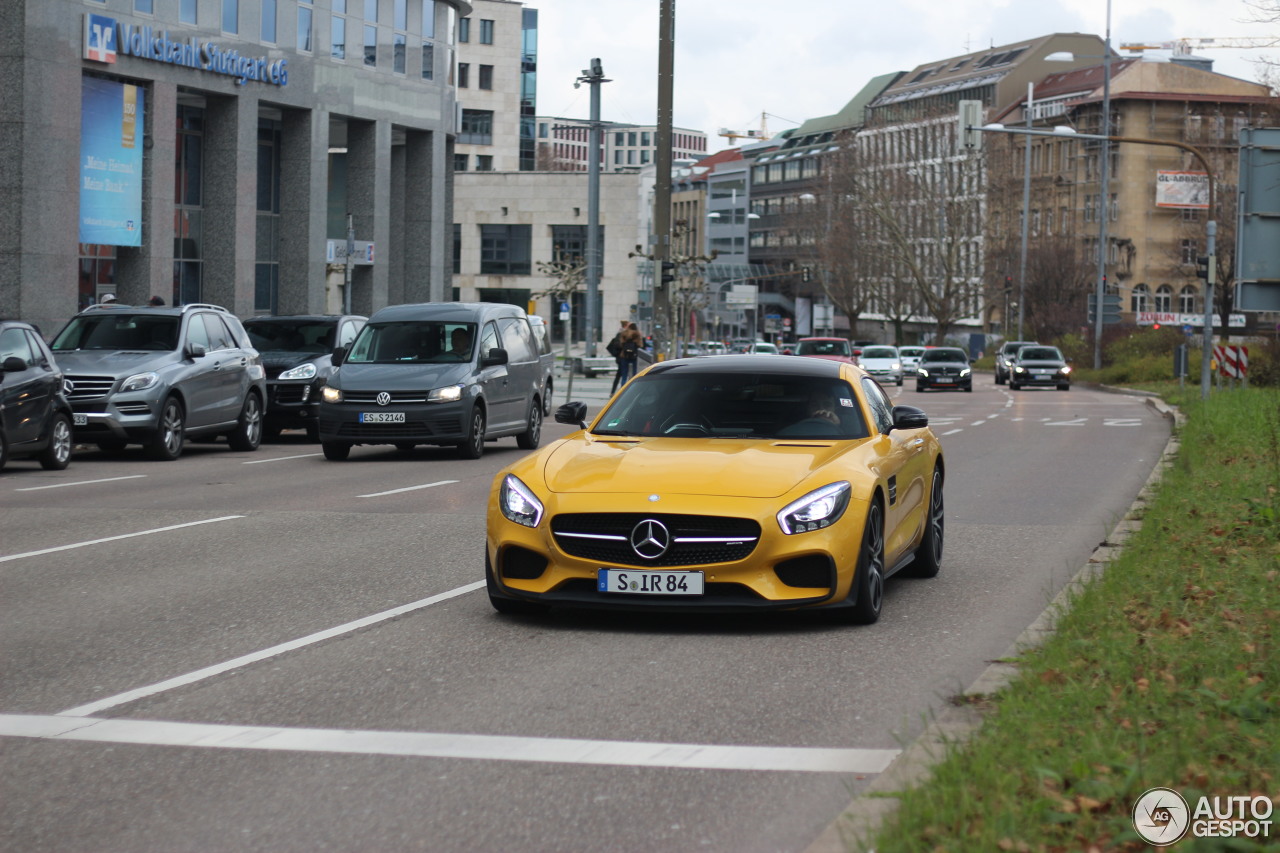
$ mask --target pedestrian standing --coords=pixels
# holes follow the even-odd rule
[[[628,321],[622,320],[618,331],[606,346],[606,350],[615,358],[616,368],[611,393],[615,392],[621,383],[621,378],[623,369],[622,358],[622,339],[628,329]]]
[[[619,360],[619,368],[616,378],[616,387],[619,387],[636,374],[638,350],[643,346],[643,337],[635,323],[629,323],[625,331],[621,333],[621,356]]]

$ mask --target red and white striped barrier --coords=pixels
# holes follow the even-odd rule
[[[1247,347],[1240,345],[1214,345],[1213,350],[1213,355],[1218,365],[1219,374],[1228,378],[1243,378],[1248,371],[1248,352]]]

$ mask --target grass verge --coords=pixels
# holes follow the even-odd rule
[[[1137,834],[1130,818],[1136,800],[1151,787],[1172,787],[1195,808],[1199,796],[1266,796],[1276,804],[1269,839],[1183,838],[1178,851],[1279,849],[1280,838],[1280,646],[1276,643],[1280,606],[1280,390],[1242,389],[1199,400],[1199,388],[1166,395],[1185,413],[1180,452],[1143,513],[1142,525],[1102,575],[1079,591],[1042,647],[1023,653],[1014,683],[990,698],[979,732],[936,765],[928,782],[897,794],[901,806],[885,821],[871,846],[877,851],[1132,851],[1150,849]]]

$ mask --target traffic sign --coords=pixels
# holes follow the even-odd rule
[[[1102,320],[1104,324],[1120,323],[1121,297],[1115,294],[1105,294],[1103,298],[1103,316]],[[1096,294],[1091,292],[1088,296],[1088,320],[1091,324],[1095,322],[1096,314],[1095,308],[1096,302]]]

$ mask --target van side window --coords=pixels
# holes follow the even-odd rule
[[[518,363],[536,360],[536,345],[533,339],[527,320],[523,318],[511,317],[498,320],[502,335],[503,346],[507,349],[510,362]]]
[[[481,356],[482,358],[488,355],[491,349],[502,347],[497,328],[493,322],[489,322],[485,324],[481,337]]]

